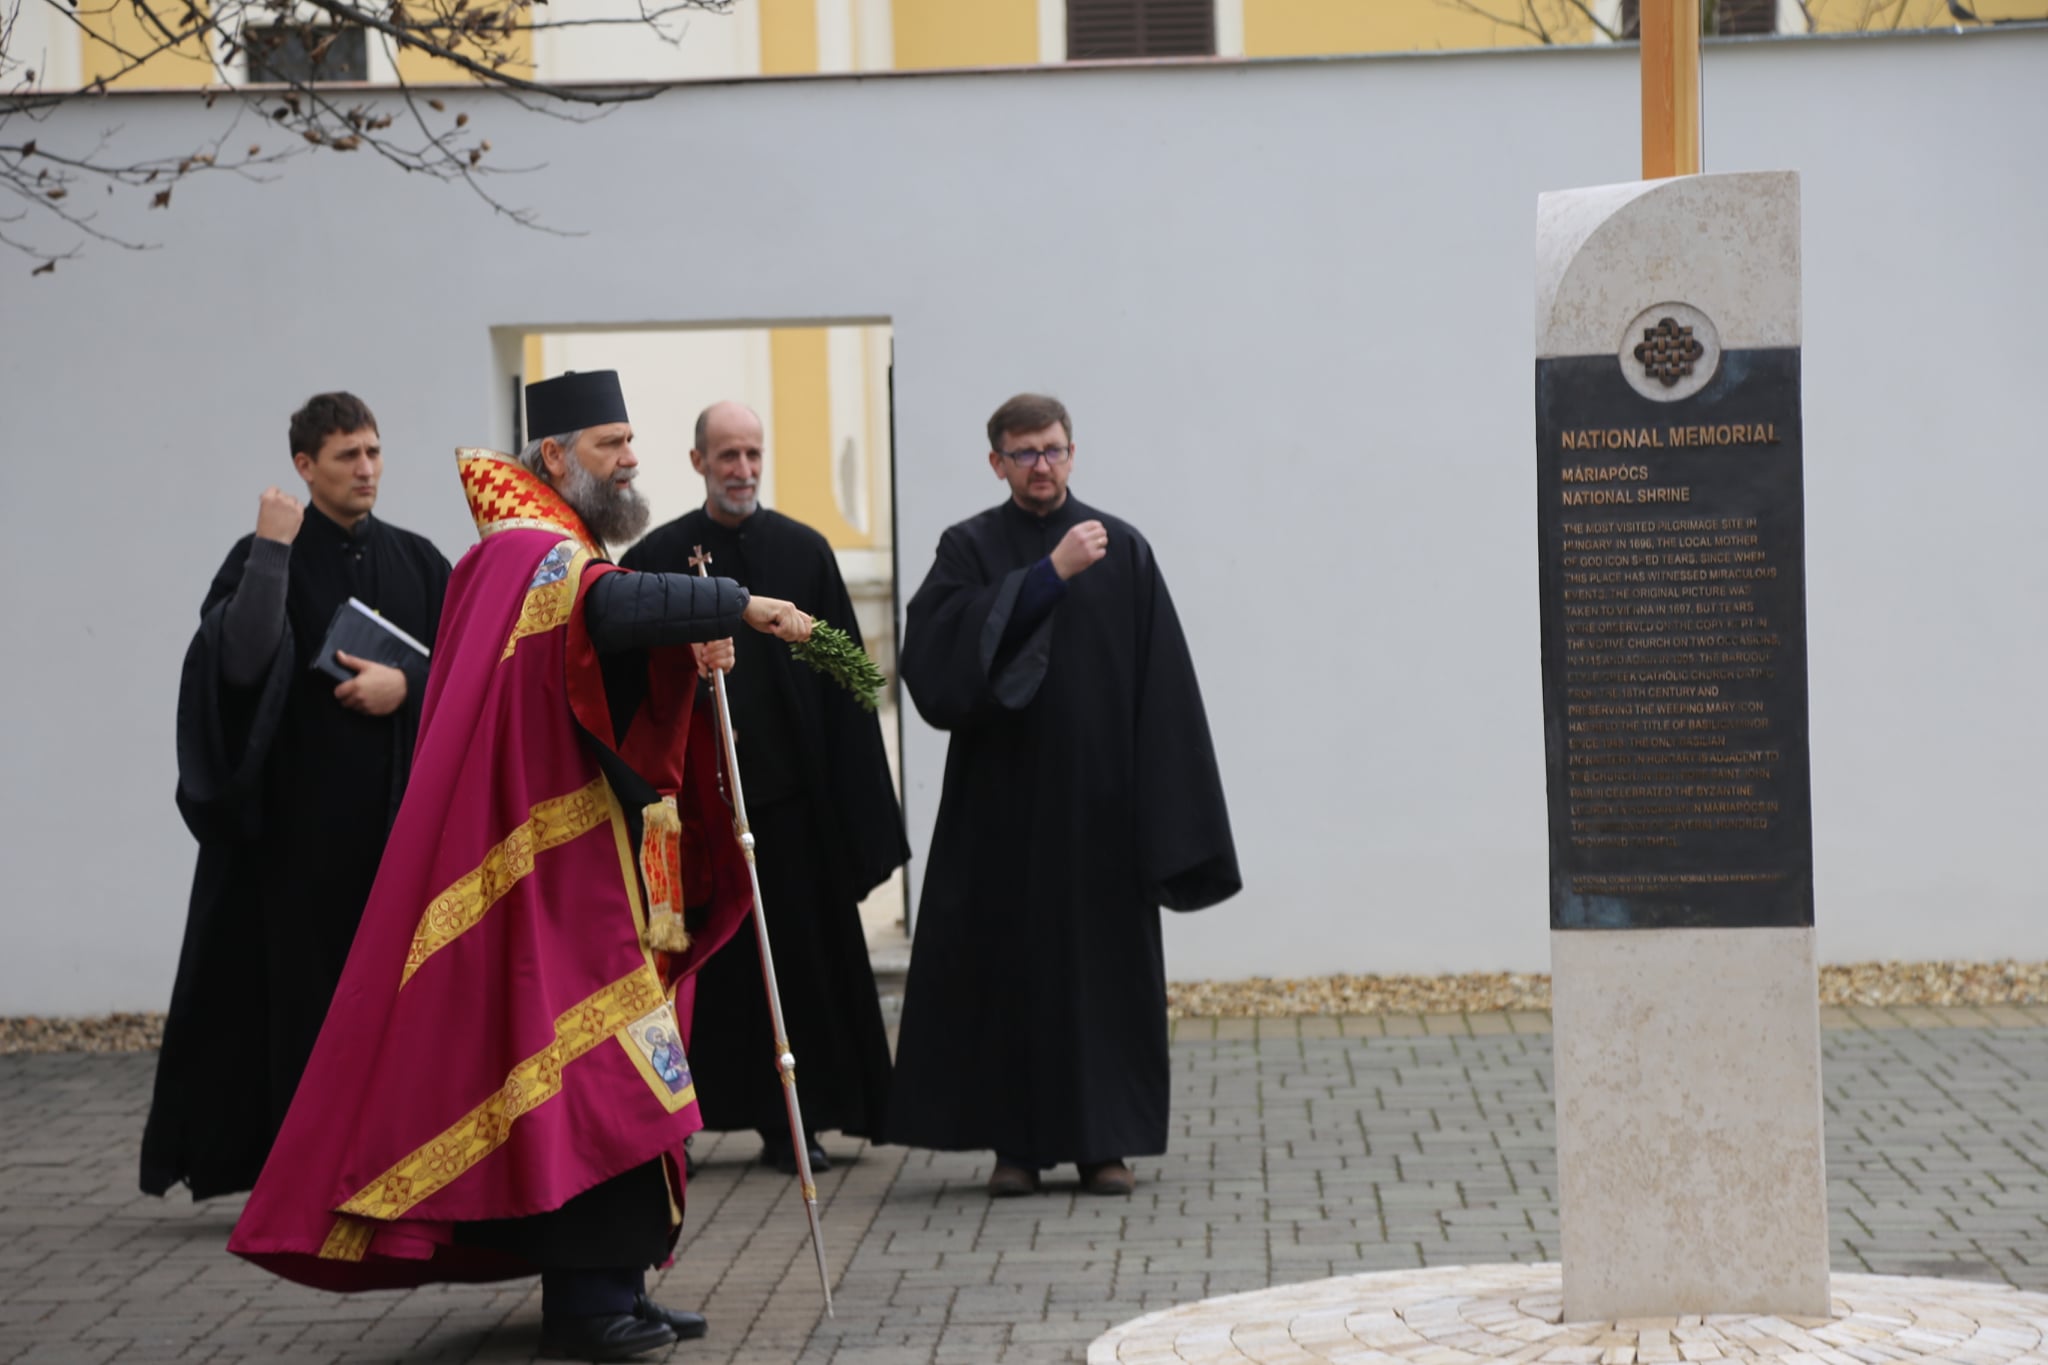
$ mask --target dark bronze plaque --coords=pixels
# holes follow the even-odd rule
[[[1631,387],[1614,355],[1537,362],[1543,674],[1553,929],[1802,926],[1813,923],[1799,351],[1775,348],[1725,351],[1705,388],[1676,402],[1656,402]]]

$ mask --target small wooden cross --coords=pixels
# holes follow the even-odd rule
[[[688,560],[689,565],[697,570],[699,577],[707,577],[706,567],[712,562],[713,558],[701,545],[694,545],[692,555]]]

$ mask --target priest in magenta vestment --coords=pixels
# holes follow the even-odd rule
[[[616,375],[597,371],[528,386],[528,430],[541,433],[518,459],[477,449],[457,453],[480,538],[452,574],[435,645],[411,779],[339,988],[278,1141],[229,1244],[232,1251],[287,1278],[337,1292],[542,1274],[544,1331],[558,1354],[622,1360],[705,1330],[701,1316],[664,1309],[645,1297],[641,1274],[670,1256],[684,1200],[683,1140],[702,1125],[687,1064],[689,978],[751,910],[748,874],[732,838],[709,717],[692,709],[700,669],[730,662],[720,645],[741,623],[791,641],[808,636],[811,620],[789,603],[748,594],[731,580],[624,572],[608,561],[603,542],[631,540],[648,519]]]

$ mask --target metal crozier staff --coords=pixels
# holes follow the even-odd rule
[[[781,1077],[793,1149],[827,1314],[834,1315],[829,1276],[826,1266],[816,1188],[812,1173],[795,1074],[795,1059],[787,1039],[764,908],[754,840],[747,816],[725,684],[725,668],[717,667],[711,670],[728,783],[732,802],[734,833],[748,868],[754,904],[752,917],[762,966],[763,981],[774,1037],[776,1065]],[[700,577],[707,577],[712,557],[697,545],[689,561]]]

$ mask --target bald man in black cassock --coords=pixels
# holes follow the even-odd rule
[[[1124,1159],[1165,1151],[1169,1079],[1160,907],[1192,911],[1224,901],[1241,887],[1217,765],[1188,648],[1150,546],[1131,525],[1081,504],[1066,491],[1074,460],[1071,419],[1057,399],[1020,394],[989,420],[990,463],[1011,497],[943,534],[934,566],[909,605],[900,671],[921,716],[951,735],[938,818],[918,911],[890,1111],[889,1140],[919,1147],[995,1150],[990,1194],[1031,1194],[1047,1167],[1074,1161],[1089,1193],[1130,1194],[1135,1181]]]
[[[798,664],[786,646],[749,632],[735,641],[737,666],[727,686],[750,821],[762,851],[759,869],[789,1042],[801,1065],[801,1095],[811,1169],[829,1170],[829,1158],[814,1136],[823,1129],[870,1139],[879,1135],[891,1075],[887,1034],[858,907],[909,855],[878,720],[845,691]],[[710,570],[756,591],[791,600],[860,638],[851,603],[830,544],[816,530],[759,504],[764,438],[759,417],[743,405],[723,401],[700,414],[690,460],[707,485],[705,505],[649,533],[620,563],[628,569],[690,572],[695,548],[711,554]],[[698,974],[689,1055],[707,1130],[757,1129],[764,1141],[763,1159],[792,1175],[796,1170],[755,940],[747,930]]]

